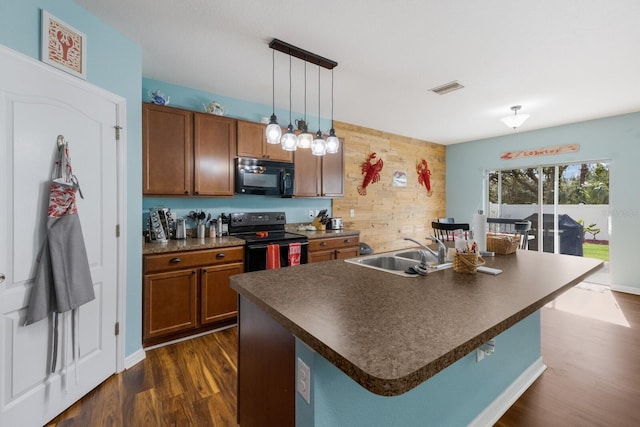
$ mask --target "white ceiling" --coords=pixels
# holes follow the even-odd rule
[[[517,132],[507,127],[498,119],[511,113],[511,105],[522,104],[521,113],[531,115],[518,132],[632,112],[640,111],[640,0],[546,0],[530,1],[506,0],[406,0],[402,1],[374,0],[132,0],[74,0],[142,47],[143,76],[213,93],[271,105],[272,87],[272,51],[267,45],[274,37],[338,62],[335,71],[334,119],[445,145]],[[276,106],[288,109],[288,56],[276,51]],[[293,111],[304,111],[304,62],[293,59]],[[308,114],[318,115],[318,66],[308,67]],[[322,68],[321,116],[330,117],[330,72]],[[428,90],[455,79],[466,88],[440,97]],[[289,119],[280,117],[281,124]]]

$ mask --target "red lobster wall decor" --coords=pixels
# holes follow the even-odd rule
[[[430,179],[431,172],[428,167],[427,161],[423,159],[418,164],[416,168],[418,176],[418,183],[423,185],[426,187],[428,196],[431,196],[432,194]]]
[[[362,174],[365,174],[363,184],[357,187],[358,193],[363,196],[367,194],[366,192],[366,188],[370,183],[374,183],[380,181],[380,172],[382,171],[384,163],[381,158],[375,163],[371,163],[372,160],[375,159],[377,154],[375,153],[371,153],[367,160],[362,165]]]

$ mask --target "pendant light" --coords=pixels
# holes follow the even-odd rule
[[[305,78],[304,87],[304,119],[300,130],[302,131],[298,136],[297,144],[298,148],[310,148],[312,144],[313,139],[313,135],[308,132],[308,127],[306,111],[307,101],[307,63],[308,62],[304,61],[304,80]]]
[[[333,96],[334,92],[333,85],[334,80],[333,75],[333,68],[331,71],[332,88],[331,89],[331,128],[329,132],[329,136],[327,137],[326,144],[326,153],[337,153],[339,148],[339,140],[335,133],[333,121],[333,107],[334,101]]]
[[[322,133],[320,129],[320,115],[321,111],[320,106],[320,99],[321,95],[320,84],[320,65],[318,68],[318,130],[315,138],[312,143],[311,150],[313,155],[320,156],[325,155],[326,151],[326,143],[322,137]]]
[[[521,105],[511,106],[511,109],[514,113],[514,115],[505,117],[500,120],[509,127],[515,129],[520,126],[529,118],[529,114],[524,114],[518,115],[518,111],[521,109]]]
[[[280,143],[280,139],[282,134],[282,130],[280,126],[277,121],[277,118],[275,114],[275,49],[272,52],[272,114],[268,125],[266,128],[266,133],[267,143],[272,144],[276,144]]]
[[[289,94],[289,124],[286,133],[282,136],[281,141],[281,145],[283,150],[290,151],[295,151],[297,146],[297,137],[294,132],[291,118],[292,114],[292,90],[291,67],[291,55],[289,55]]]

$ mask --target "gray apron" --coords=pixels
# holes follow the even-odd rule
[[[37,265],[34,283],[31,291],[25,326],[46,318],[50,315],[54,314],[54,327],[52,367],[52,372],[55,371],[57,356],[57,314],[77,309],[79,306],[95,299],[90,269],[79,218],[77,212],[75,193],[80,190],[77,179],[72,173],[68,145],[64,144],[59,150],[59,159],[55,162],[50,190],[47,223],[47,231],[42,248],[36,260]]]

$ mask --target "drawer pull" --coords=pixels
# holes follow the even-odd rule
[[[174,264],[181,262],[181,258],[177,257],[171,259],[170,258],[169,263]]]
[[[323,242],[325,241],[321,242],[320,241],[320,246],[326,246],[327,244],[327,242]]]
[[[226,256],[225,253],[218,253],[216,256],[216,258],[224,258]]]
[[[350,239],[346,239],[345,238],[344,243],[349,243],[352,241]]]

